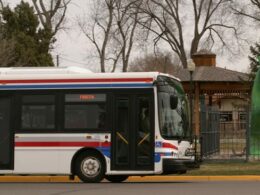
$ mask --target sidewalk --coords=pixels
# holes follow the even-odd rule
[[[260,162],[252,162],[250,163],[214,163],[202,164],[200,168],[195,170],[189,171],[183,175],[161,175],[138,177],[140,176],[132,176],[128,178],[127,182],[167,182],[190,181],[260,181]],[[0,177],[0,182],[81,182],[77,177],[75,180],[69,180],[69,176],[39,176],[41,175],[36,176],[32,175],[33,176],[20,176],[4,175]]]
[[[146,176],[142,177],[136,176],[129,177],[128,182],[168,182],[187,181],[260,181],[260,175],[258,176],[247,175],[239,176],[176,176],[172,175],[174,176]],[[44,183],[49,182],[53,183],[64,182],[79,182],[81,181],[77,178],[73,181],[74,180],[69,180],[69,176],[0,176],[0,183],[7,182],[20,182]]]

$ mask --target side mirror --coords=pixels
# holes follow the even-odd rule
[[[171,109],[176,109],[178,104],[178,97],[177,97],[173,95],[171,95],[170,98],[170,105]]]

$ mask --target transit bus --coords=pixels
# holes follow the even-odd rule
[[[105,178],[112,182],[122,182],[132,175],[148,175],[178,173],[184,173],[189,169],[196,168],[198,163],[195,157],[196,153],[195,143],[191,136],[187,99],[179,80],[172,76],[156,72],[132,73],[94,73],[82,70],[78,71],[71,68],[0,68],[0,174],[35,175],[68,175],[72,180],[76,175],[84,182],[99,182]]]

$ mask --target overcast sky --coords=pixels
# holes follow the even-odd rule
[[[66,30],[61,32],[57,36],[57,41],[55,45],[55,48],[52,53],[55,59],[56,64],[56,55],[59,55],[60,63],[61,66],[80,66],[92,69],[97,66],[96,71],[100,70],[99,68],[98,60],[92,56],[94,50],[92,46],[83,35],[80,31],[77,25],[77,17],[78,17],[89,10],[89,5],[90,0],[72,0],[72,2],[68,8],[66,25]],[[249,45],[246,50],[242,53],[240,57],[238,56],[232,58],[229,56],[223,56],[217,55],[217,66],[222,67],[229,69],[246,72],[249,66],[249,61],[247,56],[249,55]],[[251,38],[259,37],[255,35],[260,33],[254,26],[246,33],[251,34]],[[8,2],[12,7],[21,0],[4,0]],[[133,54],[131,58],[136,57],[137,54]],[[254,43],[260,40],[252,40]]]

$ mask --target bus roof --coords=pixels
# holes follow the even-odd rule
[[[164,74],[157,72],[137,72],[115,73],[93,73],[87,69],[81,68],[59,68],[51,67],[41,68],[29,67],[27,68],[0,68],[0,90],[15,90],[38,89],[68,89],[73,88],[77,89],[84,88],[128,88],[133,88],[152,87],[152,83],[156,80],[159,75],[170,77],[178,81],[180,80],[168,74]]]
[[[93,72],[88,69],[80,67],[9,67],[7,68],[0,68],[0,74],[2,75],[7,74],[5,75],[16,74],[16,75],[23,74],[68,74],[87,73],[91,73]]]
[[[157,72],[130,72],[108,73],[95,73],[89,70],[89,69],[77,67],[44,67],[13,67],[9,68],[0,68],[0,80],[5,80],[5,79],[9,80],[16,79],[22,80],[33,79],[52,79],[75,78],[151,78],[155,81],[159,75],[170,77],[178,81],[180,81],[179,79],[171,75]]]

